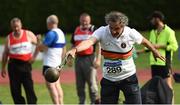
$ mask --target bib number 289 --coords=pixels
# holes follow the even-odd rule
[[[110,74],[117,74],[121,72],[122,71],[121,67],[117,66],[118,67],[107,67],[106,70],[107,68],[107,73]]]

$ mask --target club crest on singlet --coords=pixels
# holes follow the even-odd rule
[[[126,48],[127,44],[126,46],[126,43],[122,42],[124,43],[121,43],[121,48]]]

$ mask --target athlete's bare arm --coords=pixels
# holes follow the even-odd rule
[[[96,52],[96,57],[94,63],[94,67],[97,68],[100,66],[101,62],[101,49],[100,42],[98,42],[97,41],[96,46],[95,52],[96,50],[95,54]]]
[[[62,54],[62,58],[64,58],[66,54],[66,46],[64,46],[63,49]]]
[[[98,41],[97,40],[95,37],[91,37],[90,39],[82,41],[79,45],[71,49],[71,50],[66,53],[67,54],[69,54],[73,57],[75,57],[76,52],[79,52],[87,49]]]
[[[166,49],[167,46],[166,45],[158,44],[153,44],[153,46],[157,49]]]
[[[9,41],[8,43],[8,38],[6,38],[6,41],[4,46],[4,50],[2,56],[2,60],[1,64],[2,63],[1,71],[1,75],[4,79],[6,75],[6,66],[8,59],[8,55],[9,51],[8,46]]]
[[[36,47],[32,57],[30,61],[28,62],[33,63],[34,62],[39,52],[38,47],[37,49],[37,45],[38,43],[37,38],[33,32],[29,31],[27,31],[28,39],[32,44],[36,45]]]
[[[156,49],[146,38],[143,38],[142,43],[140,44],[142,44],[148,48],[148,49],[152,51],[153,54],[155,59],[158,58],[164,61],[165,61],[165,59]]]
[[[36,45],[37,43],[37,38],[33,32],[29,31],[27,31],[28,39],[31,43]]]

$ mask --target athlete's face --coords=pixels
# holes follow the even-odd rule
[[[22,25],[20,21],[16,21],[12,23],[11,22],[11,26],[14,33],[19,35],[21,33]]]
[[[109,26],[111,33],[113,37],[117,37],[122,34],[124,27],[124,25],[123,25],[118,22],[109,22]]]
[[[48,30],[52,29],[52,24],[49,22],[47,22],[47,28]]]
[[[157,28],[158,27],[159,19],[160,18],[157,18],[153,17],[150,21],[150,22],[153,27],[153,28]]]
[[[90,25],[91,21],[91,20],[90,16],[81,16],[80,19],[80,24],[83,29],[88,29]]]

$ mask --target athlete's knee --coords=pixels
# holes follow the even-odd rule
[[[60,99],[63,99],[63,92],[60,90],[59,89],[58,96]]]
[[[171,76],[167,78],[166,77],[166,82],[170,89],[171,88],[173,91],[173,81]]]

